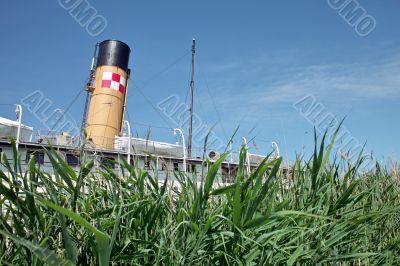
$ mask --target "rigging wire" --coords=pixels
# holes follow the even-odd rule
[[[228,141],[227,133],[224,126],[222,122],[221,116],[216,106],[214,99],[215,99],[212,94],[210,89],[209,88],[209,84],[205,74],[205,72],[200,72],[199,74],[201,73],[204,80],[206,86],[205,86],[208,93],[211,99],[211,102],[217,116],[218,121],[223,132],[225,139],[227,139]]]
[[[156,112],[162,119],[165,124],[170,128],[172,128],[171,124],[167,121],[163,114],[160,111],[144,93],[142,90],[144,88],[152,81],[159,77],[160,76],[174,66],[182,60],[189,54],[191,53],[191,50],[189,50],[176,60],[163,69],[152,76],[143,83],[141,87],[137,86],[133,86]],[[129,100],[129,96],[128,94],[128,98]]]
[[[160,111],[152,102],[141,90],[137,88],[138,91],[142,96],[150,105],[157,113],[162,119],[164,122],[164,123],[168,125],[168,127],[172,128],[172,127],[165,117],[164,116]]]
[[[65,114],[66,112],[67,114],[69,110],[72,106],[77,100],[81,94],[82,94],[83,90],[79,90],[79,92],[77,94],[70,103],[67,107],[63,112]],[[50,132],[54,130],[55,126],[56,127],[63,117],[61,116],[56,122],[51,129]]]
[[[158,72],[153,75],[149,78],[145,80],[141,86],[143,88],[145,87],[151,82],[166,72],[171,68],[174,66],[182,60],[189,54],[191,53],[191,50],[189,50],[180,57],[164,68],[162,69]]]

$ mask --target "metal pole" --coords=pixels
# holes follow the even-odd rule
[[[244,137],[242,137],[243,141],[245,145],[246,151],[246,157],[247,171],[249,175],[250,173],[250,164],[249,155],[249,151],[247,141],[248,140]]]
[[[272,143],[272,147],[275,151],[276,155],[277,158],[281,156],[280,155],[279,148],[277,143],[273,141]]]
[[[273,141],[272,143],[272,147],[275,151],[275,155],[276,157],[275,159],[280,157],[280,153],[279,148],[277,143]],[[279,171],[278,173],[281,174],[281,169],[282,169],[280,166]]]
[[[16,146],[16,150],[18,151],[20,140],[20,134],[22,122],[22,106],[19,104],[16,105],[16,110],[15,110],[18,120],[18,128],[17,133]]]
[[[194,87],[194,80],[195,56],[196,46],[195,39],[193,39],[192,48],[192,67],[191,72],[190,91],[190,98],[189,117],[189,126],[188,145],[188,156],[190,159],[191,155],[192,145],[192,141],[193,113],[193,107]]]
[[[128,133],[128,149],[127,160],[128,164],[130,164],[131,152],[131,130],[130,123],[126,120],[125,119],[125,123]]]
[[[159,174],[159,156],[157,156],[156,159],[156,170],[158,176]]]
[[[179,128],[174,128],[174,135],[175,137],[177,133],[175,132],[179,132],[181,136],[182,140],[183,156],[183,161],[184,173],[187,174],[186,157],[187,159],[186,153],[186,149],[185,140],[183,132],[183,130]]]

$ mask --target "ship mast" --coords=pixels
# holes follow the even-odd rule
[[[194,81],[195,61],[195,51],[196,53],[195,39],[193,39],[192,48],[192,57],[191,72],[190,91],[190,98],[189,117],[189,132],[187,148],[188,152],[188,158],[192,157],[191,156],[192,144],[193,116],[193,106],[194,86]]]

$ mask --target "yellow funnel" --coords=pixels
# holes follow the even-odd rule
[[[122,42],[114,40],[109,40],[99,43],[99,52],[96,66],[93,90],[90,101],[90,105],[86,124],[86,128],[88,139],[93,142],[96,148],[109,149],[113,149],[115,136],[120,135],[123,129],[123,119],[125,109],[125,105],[128,88],[129,71],[128,67],[130,50],[129,46]]]

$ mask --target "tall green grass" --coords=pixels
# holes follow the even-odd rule
[[[302,264],[363,265],[400,265],[400,180],[379,167],[374,171],[358,176],[357,171],[363,159],[341,168],[342,162],[331,158],[332,143],[325,146],[325,136],[315,148],[314,154],[310,160],[297,159],[289,176],[283,176],[280,171],[282,159],[266,160],[253,172],[246,173],[246,149],[242,148],[235,182],[227,187],[214,188],[218,170],[227,153],[214,163],[208,163],[200,186],[191,175],[176,174],[175,179],[179,186],[172,184],[171,178],[162,183],[158,182],[157,173],[140,169],[123,161],[119,175],[109,169],[96,167],[95,159],[82,152],[83,162],[78,173],[69,167],[56,151],[46,150],[54,169],[55,177],[39,169],[33,158],[29,162],[29,169],[23,172],[19,156],[14,147],[13,164],[3,155],[2,164],[7,171],[0,171],[1,185],[0,264],[9,265],[191,265],[298,265]]]

